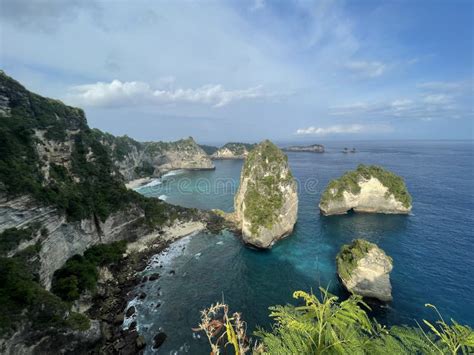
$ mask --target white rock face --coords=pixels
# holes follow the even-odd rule
[[[393,267],[391,259],[379,248],[375,244],[357,263],[357,267],[352,270],[349,277],[340,276],[338,264],[338,272],[342,282],[348,291],[365,297],[378,299],[382,301],[391,301],[392,297],[391,293],[392,289],[389,274]]]
[[[332,200],[326,205],[321,205],[319,206],[322,212],[327,215],[338,214],[343,214],[352,209],[356,212],[376,213],[395,214],[408,214],[411,210],[411,206],[407,208],[391,194],[387,197],[388,188],[381,183],[378,179],[372,177],[368,180],[364,180],[359,182],[361,190],[359,194],[353,194],[347,191],[343,191],[343,198],[339,200]]]
[[[358,212],[374,213],[395,214],[409,214],[412,208],[411,200],[403,179],[388,171],[376,166],[365,166],[361,165],[354,171],[348,172],[340,178],[332,181],[323,193],[319,205],[320,211],[325,215],[343,214],[351,210]],[[380,179],[387,182],[388,185],[392,184],[392,191]]]
[[[234,201],[235,213],[235,218],[242,231],[242,237],[245,243],[261,248],[269,248],[278,240],[286,236],[292,232],[297,218],[298,204],[297,187],[287,163],[287,158],[282,151],[269,141],[264,141],[249,153],[241,173],[240,185]]]
[[[16,199],[7,201],[4,197],[0,197],[0,233],[9,228],[21,228],[33,222],[39,222],[48,230],[48,234],[45,238],[38,235],[35,239],[19,245],[18,251],[41,240],[40,261],[40,267],[39,274],[41,283],[46,289],[50,290],[53,273],[58,269],[71,257],[76,254],[81,254],[87,249],[96,244],[105,243],[126,239],[130,239],[140,232],[133,226],[136,221],[144,216],[143,210],[136,208],[132,208],[112,214],[103,222],[86,219],[79,222],[68,222],[65,216],[53,208],[38,206],[30,197],[24,196]]]

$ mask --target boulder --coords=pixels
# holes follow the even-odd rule
[[[345,288],[350,292],[364,297],[377,299],[381,301],[392,301],[390,277],[389,274],[393,267],[392,258],[386,255],[384,251],[375,244],[362,239],[358,239],[353,241],[351,245],[344,245],[341,249],[336,258],[337,264],[337,273]]]
[[[297,184],[289,168],[287,156],[276,146],[272,142],[264,140],[248,154],[242,169],[239,189],[235,197],[234,204],[235,211],[234,218],[238,227],[242,232],[242,237],[244,242],[259,248],[270,248],[275,242],[291,233],[297,218],[298,205]]]

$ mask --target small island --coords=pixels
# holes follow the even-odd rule
[[[234,201],[235,213],[234,217],[242,233],[243,242],[259,248],[270,248],[275,242],[291,233],[296,222],[298,206],[297,185],[289,168],[287,156],[272,142],[265,140],[249,153],[242,169],[239,188]]]
[[[346,147],[345,147],[342,152],[343,153],[347,154],[348,153],[356,153],[356,149],[354,148],[350,149]]]
[[[211,155],[211,159],[244,159],[248,154],[257,144],[239,143],[232,142],[226,144],[220,148]]]
[[[325,149],[323,145],[317,144],[312,144],[314,145],[302,146],[291,146],[283,148],[282,150],[288,152],[305,152],[320,153],[324,153]]]
[[[345,244],[341,249],[336,258],[338,275],[346,289],[350,292],[364,297],[377,299],[384,302],[392,300],[390,279],[389,274],[393,268],[393,263],[392,258],[386,255],[384,251],[375,244],[362,239],[355,239],[350,246]]]
[[[319,205],[320,211],[325,215],[344,214],[351,210],[356,212],[395,214],[408,214],[412,208],[412,200],[410,195],[407,190],[404,180],[400,177],[378,166],[368,166],[360,164],[356,170],[347,172],[339,178],[331,181],[323,192]]]

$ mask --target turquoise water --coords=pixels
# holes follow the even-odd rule
[[[243,247],[238,239],[226,231],[218,236],[201,233],[181,241],[166,255],[155,261],[148,272],[157,271],[163,276],[158,280],[144,284],[140,288],[148,295],[144,301],[136,304],[138,328],[151,345],[154,334],[163,330],[168,336],[159,353],[209,353],[205,339],[196,339],[191,330],[199,322],[199,310],[223,298],[233,310],[242,312],[251,333],[257,324],[265,327],[269,325],[267,306],[291,302],[292,291],[299,289],[316,291],[320,284],[343,298],[347,296],[336,278],[335,256],[342,245],[357,237],[363,237],[380,245],[394,260],[394,269],[391,275],[394,301],[385,307],[374,307],[373,315],[381,322],[387,324],[415,324],[413,319],[433,318],[433,313],[424,307],[425,302],[435,304],[443,314],[474,327],[474,246],[474,215],[474,152],[472,142],[360,142],[354,144],[359,151],[354,154],[339,153],[344,146],[333,143],[327,145],[328,152],[323,154],[303,153],[289,153],[290,166],[299,183],[299,212],[297,225],[292,235],[276,244],[272,250],[262,252]],[[320,215],[317,206],[321,192],[330,180],[355,167],[360,163],[381,165],[404,177],[414,201],[412,216],[395,216],[360,214],[325,217]],[[232,210],[234,193],[237,188],[242,161],[216,161],[216,171],[184,172],[164,178],[161,184],[138,189],[143,195],[165,198],[168,202],[193,207]]]

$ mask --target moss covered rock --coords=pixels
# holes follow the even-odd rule
[[[297,186],[289,167],[287,157],[279,148],[269,141],[265,140],[249,153],[242,169],[239,190],[236,195],[234,203],[236,219],[242,232],[244,242],[260,248],[270,248],[275,241],[291,233],[296,222],[298,205]]]
[[[339,178],[331,181],[326,188],[322,195],[319,206],[322,213],[326,215],[338,214],[342,214],[352,209],[356,212],[381,213],[392,214],[408,214],[412,209],[411,197],[407,190],[404,180],[400,177],[378,166],[367,166],[360,164],[356,170],[347,172]]]
[[[362,239],[356,239],[349,245],[344,245],[341,249],[336,258],[338,275],[346,289],[350,292],[365,297],[378,299],[382,301],[388,301],[392,300],[391,291],[391,285],[389,275],[393,267],[392,262],[392,258],[386,255],[384,251],[375,244]]]

